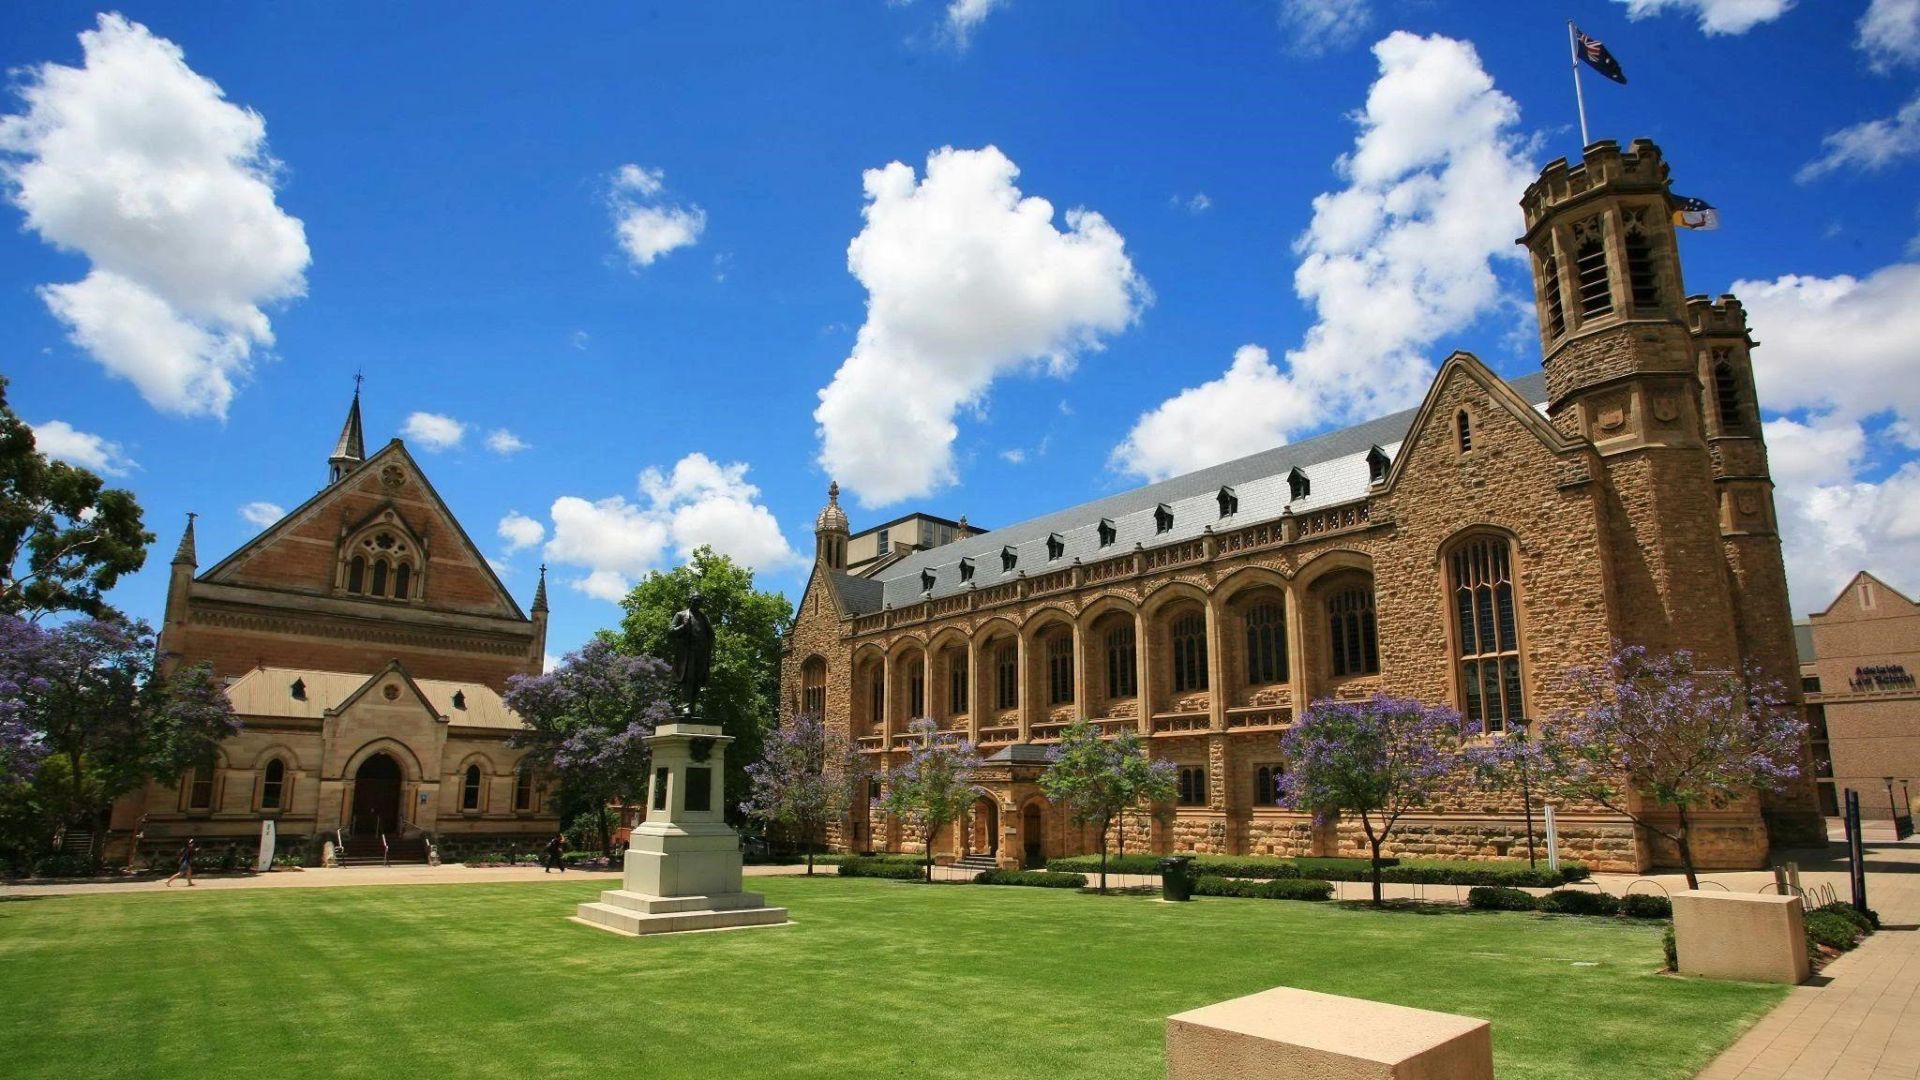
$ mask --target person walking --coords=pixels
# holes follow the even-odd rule
[[[547,866],[545,872],[550,873],[556,867],[564,874],[566,868],[563,857],[565,846],[564,835],[557,834],[546,844],[545,853]]]
[[[185,875],[187,887],[194,886],[192,860],[196,850],[196,840],[189,838],[182,850],[176,871],[166,880],[165,885],[170,888],[175,879]]]

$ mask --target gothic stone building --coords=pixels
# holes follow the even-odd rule
[[[866,576],[847,573],[848,522],[833,490],[816,526],[816,561],[785,655],[783,708],[819,712],[857,745],[877,776],[904,758],[908,721],[921,715],[974,740],[986,755],[970,820],[935,841],[939,854],[987,853],[1008,866],[1092,848],[1036,786],[1048,746],[1074,717],[1141,733],[1152,755],[1178,764],[1179,803],[1169,821],[1130,825],[1131,842],[1159,850],[1273,854],[1361,854],[1358,822],[1315,823],[1275,804],[1274,777],[1285,770],[1279,736],[1308,701],[1390,692],[1453,705],[1489,740],[1568,705],[1556,676],[1571,666],[1604,662],[1614,640],[1693,650],[1715,667],[1751,660],[1797,693],[1797,666],[1768,468],[1749,364],[1750,339],[1739,301],[1686,295],[1671,217],[1668,168],[1655,144],[1601,142],[1548,166],[1522,199],[1545,371],[1507,382],[1465,352],[1445,360],[1420,407],[909,555]],[[1703,866],[1762,867],[1771,843],[1824,838],[1808,786],[1699,814],[1693,846]],[[1396,832],[1394,855],[1518,856],[1525,841],[1520,804],[1461,787]],[[1559,807],[1561,853],[1601,868],[1630,871],[1676,860],[1667,843],[1596,806]],[[898,850],[913,843],[899,825],[860,801],[834,841],[845,848]]]
[[[329,482],[322,490],[233,553],[200,574],[191,518],[174,557],[159,645],[168,664],[210,662],[244,729],[177,786],[152,783],[115,807],[115,831],[123,838],[142,827],[148,848],[177,846],[185,837],[252,847],[264,818],[276,819],[280,850],[338,837],[356,852],[379,854],[385,845],[422,858],[421,836],[433,835],[448,856],[517,845],[524,849],[558,827],[544,788],[508,741],[523,725],[501,700],[508,676],[542,669],[548,612],[543,573],[528,616],[511,597],[399,439],[366,456],[357,392],[329,464]]]

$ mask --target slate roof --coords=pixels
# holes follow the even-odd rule
[[[1019,743],[1006,746],[982,760],[989,762],[1008,762],[1016,764],[1037,764],[1044,765],[1050,763],[1050,748],[1033,744]]]
[[[1287,508],[1297,515],[1362,498],[1371,487],[1367,456],[1376,444],[1391,457],[1397,454],[1418,410],[1410,409],[1289,444],[911,554],[866,579],[835,576],[851,616],[961,593],[971,586],[983,589],[1017,578],[1022,571],[1031,576],[1071,565],[1076,558],[1089,563],[1130,551],[1135,547],[1153,548],[1198,537],[1210,526],[1217,532],[1279,518]],[[1518,395],[1537,406],[1547,399],[1544,372],[1507,381]],[[1306,497],[1292,500],[1288,476],[1296,467],[1306,475],[1311,489]],[[1221,487],[1232,487],[1239,511],[1223,518],[1217,500]],[[1173,511],[1173,528],[1158,532],[1155,513],[1163,503]],[[1110,545],[1098,543],[1101,521],[1111,520],[1116,534]],[[1064,542],[1063,554],[1049,560],[1048,539],[1057,533]],[[974,568],[970,582],[960,580],[960,562],[970,557]],[[1003,570],[1002,551],[1011,546],[1017,555],[1013,569]],[[922,573],[931,569],[935,585],[929,593],[923,586]]]

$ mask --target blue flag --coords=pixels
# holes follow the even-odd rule
[[[1588,36],[1576,26],[1574,30],[1577,44],[1576,53],[1579,59],[1608,79],[1626,85],[1627,80],[1618,62],[1601,41]]]

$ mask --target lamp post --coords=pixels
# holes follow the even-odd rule
[[[1531,814],[1530,778],[1528,767],[1528,755],[1522,753],[1520,757],[1520,766],[1523,801],[1523,814],[1525,821],[1529,867],[1533,869],[1537,868],[1533,822]],[[1524,718],[1517,718],[1513,721],[1516,726],[1515,737],[1524,742],[1527,738],[1530,722]]]

